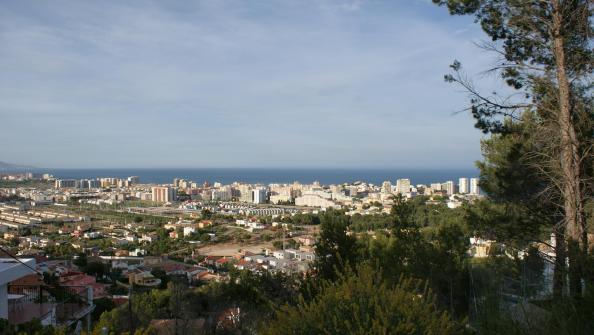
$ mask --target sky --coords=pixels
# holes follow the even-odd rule
[[[4,1],[0,14],[0,161],[50,168],[155,167],[262,167],[471,168],[480,157],[481,134],[468,113],[456,113],[469,105],[466,93],[442,80],[453,60],[458,59],[470,75],[480,75],[494,60],[473,44],[486,38],[470,17],[453,17],[429,0],[301,0],[109,1],[54,1]]]

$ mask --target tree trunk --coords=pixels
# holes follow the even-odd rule
[[[555,260],[553,278],[553,295],[555,299],[562,299],[565,285],[565,279],[566,273],[565,269],[566,263],[565,241],[564,232],[564,228],[565,227],[561,226],[555,229]]]
[[[581,294],[581,280],[582,276],[581,261],[581,251],[583,243],[584,225],[582,211],[580,164],[577,135],[575,130],[571,107],[570,88],[566,67],[565,44],[563,28],[564,21],[562,9],[559,0],[551,0],[553,8],[552,15],[552,21],[553,50],[556,66],[556,75],[558,83],[559,102],[558,121],[560,134],[561,178],[565,224],[565,229],[569,262],[570,287],[572,296]]]

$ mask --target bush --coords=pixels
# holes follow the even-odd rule
[[[456,334],[463,333],[463,327],[451,319],[448,314],[437,309],[433,295],[429,290],[420,288],[417,282],[410,280],[402,280],[393,288],[382,281],[380,274],[375,273],[371,267],[363,267],[355,274],[351,272],[341,276],[336,283],[324,282],[320,292],[312,301],[307,302],[303,299],[295,306],[285,306],[277,311],[275,320],[263,329],[264,334],[439,334]]]

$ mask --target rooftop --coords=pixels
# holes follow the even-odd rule
[[[0,286],[22,277],[36,272],[32,269],[34,269],[36,264],[35,259],[31,258],[26,258],[20,259],[19,258],[20,262],[12,258],[0,258]]]

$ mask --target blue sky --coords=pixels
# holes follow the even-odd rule
[[[445,9],[434,6],[429,0],[314,0],[210,1],[5,1],[0,9],[0,161],[46,167],[284,167],[469,168],[480,156],[480,133],[467,113],[453,114],[467,105],[467,95],[442,79],[453,59],[459,59],[470,74],[477,74],[494,62],[492,58],[472,44],[485,37],[469,17],[450,17]]]

